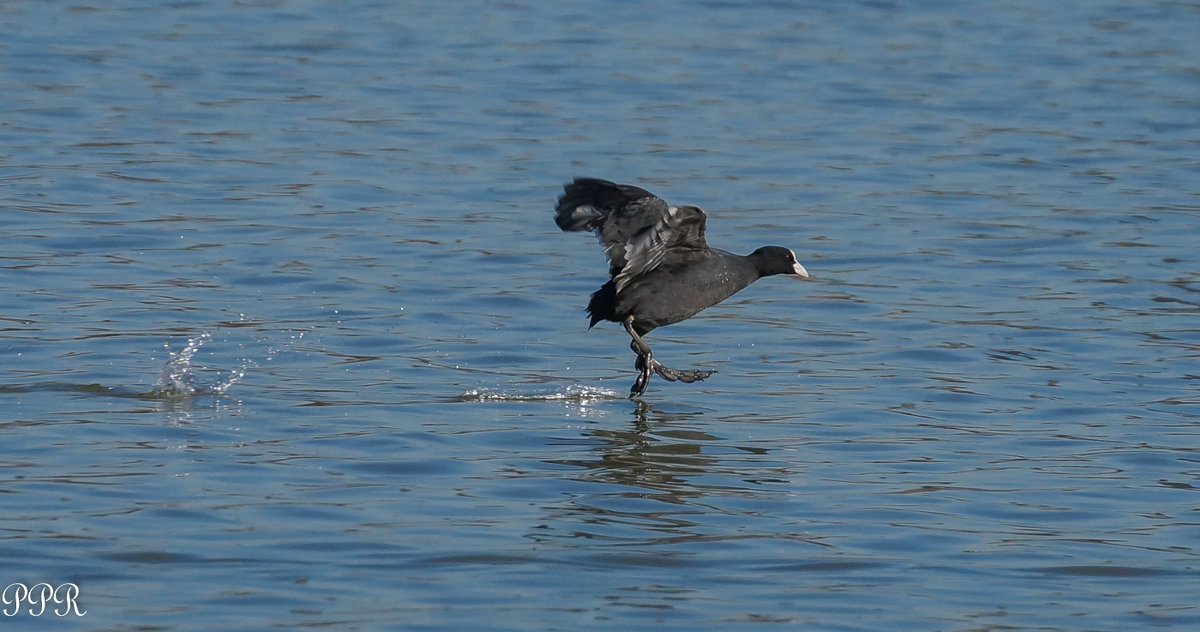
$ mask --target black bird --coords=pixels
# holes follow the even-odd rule
[[[621,322],[632,337],[631,348],[638,356],[634,366],[641,372],[629,396],[643,395],[653,372],[670,381],[694,382],[709,377],[715,370],[672,370],[653,358],[651,350],[642,337],[657,327],[680,322],[725,299],[764,276],[786,274],[809,277],[790,249],[766,245],[745,256],[709,247],[705,239],[706,214],[696,206],[673,206],[642,188],[589,178],[578,178],[566,185],[556,207],[556,223],[563,231],[595,231],[606,251],[611,279],[592,295],[586,310],[591,316],[590,328],[602,320]]]

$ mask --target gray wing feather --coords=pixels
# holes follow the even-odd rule
[[[641,188],[588,178],[581,178],[566,186],[558,204],[556,221],[561,229],[572,231],[587,230],[595,232],[606,252],[612,277],[618,292],[635,279],[655,269],[674,251],[709,249],[704,238],[706,214],[696,206],[673,207],[660,198]]]
[[[653,218],[621,243],[613,243],[608,246],[610,266],[618,293],[632,281],[657,268],[670,253],[685,250],[707,250],[704,234],[706,216],[702,210],[694,206],[670,207],[658,199],[662,204],[657,214],[647,214],[642,217]]]

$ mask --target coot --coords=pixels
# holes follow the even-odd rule
[[[591,296],[587,309],[591,317],[590,327],[603,320],[623,323],[632,338],[630,347],[637,355],[635,366],[640,372],[629,396],[643,395],[653,372],[670,381],[694,382],[709,377],[715,370],[672,370],[656,360],[642,337],[657,327],[680,322],[740,291],[761,277],[779,274],[809,276],[790,249],[766,245],[745,256],[709,247],[705,239],[706,214],[696,206],[673,206],[642,188],[591,178],[578,178],[566,185],[556,207],[556,223],[563,231],[595,231],[605,249],[609,264],[610,280]]]

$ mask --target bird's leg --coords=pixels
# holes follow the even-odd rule
[[[681,381],[687,383],[703,380],[717,371],[713,370],[678,370],[669,368],[653,358],[651,350],[649,346],[633,327],[634,316],[630,315],[623,322],[627,331],[632,337],[630,347],[638,356],[634,366],[641,372],[631,390],[630,397],[634,397],[642,395],[646,389],[652,373],[656,373],[668,381]]]
[[[632,326],[634,316],[630,315],[623,321],[626,329],[632,338],[630,348],[638,355],[634,365],[639,371],[639,375],[630,392],[630,397],[636,397],[642,395],[645,391],[652,373],[652,366],[658,362],[653,359],[650,348]]]

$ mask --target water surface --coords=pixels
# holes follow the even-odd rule
[[[76,583],[83,617],[5,615],[4,629],[165,630],[320,629],[627,630],[631,629],[1064,630],[1194,629],[1200,622],[1198,553],[1200,284],[1197,274],[1200,9],[1185,3],[1012,2],[976,8],[936,2],[561,4],[473,3],[419,7],[298,1],[84,6],[16,1],[0,8],[0,292],[0,584]],[[629,182],[709,211],[709,242],[742,253],[769,242],[794,248],[813,280],[766,279],[699,317],[651,334],[656,353],[668,366],[717,368],[713,378],[693,385],[654,383],[641,402],[624,398],[634,378],[626,334],[609,323],[588,332],[582,306],[604,279],[604,255],[589,236],[558,233],[551,216],[560,185],[581,174]]]

